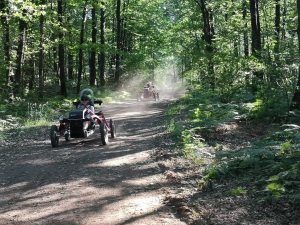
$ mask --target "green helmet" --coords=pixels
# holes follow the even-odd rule
[[[94,95],[92,90],[88,88],[87,89],[83,89],[80,93],[80,99],[84,99],[83,98],[93,101],[94,99]]]

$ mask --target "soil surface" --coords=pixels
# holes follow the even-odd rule
[[[170,96],[158,102],[147,100],[140,102],[135,100],[105,105],[101,108],[108,119],[113,117],[117,126],[117,138],[109,140],[108,146],[102,146],[98,132],[86,139],[73,139],[67,142],[62,139],[58,148],[52,148],[49,139],[49,127],[29,128],[19,130],[13,129],[7,132],[5,140],[0,140],[0,225],[153,225],[182,225],[186,224],[201,225],[247,225],[296,225],[300,224],[300,210],[283,201],[270,203],[259,202],[256,197],[251,195],[233,196],[228,195],[228,191],[241,186],[251,190],[251,185],[255,185],[255,180],[249,184],[239,179],[210,183],[203,186],[200,182],[205,168],[213,159],[216,149],[211,147],[199,149],[203,162],[198,166],[176,153],[175,144],[166,131],[166,118],[164,112],[175,99]],[[269,127],[232,122],[200,134],[208,142],[218,143],[218,151],[237,151],[264,135]]]
[[[68,142],[61,138],[59,148],[52,148],[49,139],[49,127],[30,128],[15,136],[16,141],[5,141],[0,150],[0,225],[30,225],[34,224],[61,225],[91,225],[156,224],[164,224],[181,225],[186,223],[177,218],[176,213],[165,200],[173,181],[169,177],[161,163],[155,156],[161,151],[165,152],[173,145],[168,141],[163,112],[171,101],[169,97],[158,102],[150,101],[136,102],[135,100],[106,105],[101,108],[107,118],[113,118],[117,126],[117,138],[108,140],[111,142],[106,146],[102,146],[99,133],[94,134],[86,139],[73,139]]]

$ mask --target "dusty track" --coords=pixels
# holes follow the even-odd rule
[[[57,225],[107,225],[112,224],[116,225],[131,224],[170,224],[174,225],[185,224],[179,220],[163,202],[165,189],[170,185],[165,178],[156,162],[151,158],[151,154],[160,147],[160,143],[165,139],[164,117],[163,112],[169,104],[169,100],[163,100],[159,103],[130,101],[118,104],[106,105],[101,108],[109,118],[115,118],[119,135],[106,146],[101,146],[98,133],[85,140],[73,140],[69,142],[61,141],[60,147],[52,149],[48,137],[48,129],[41,130],[41,139],[21,147],[21,143],[15,147],[2,147],[0,151],[0,225],[11,225],[15,224],[26,225],[38,224]]]

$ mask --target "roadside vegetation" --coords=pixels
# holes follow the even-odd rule
[[[202,174],[198,174],[196,181],[198,192],[209,195],[219,192],[223,195],[237,199],[241,196],[246,196],[251,202],[256,202],[257,206],[272,203],[283,204],[281,214],[286,210],[293,214],[290,218],[292,222],[298,218],[293,212],[300,204],[300,126],[296,123],[300,119],[298,110],[287,111],[283,112],[284,104],[272,110],[261,100],[247,93],[240,94],[228,102],[224,102],[216,92],[209,92],[198,86],[188,91],[185,96],[172,105],[167,112],[168,118],[168,129],[172,136],[177,142],[177,154],[192,161],[195,167],[204,167]]]

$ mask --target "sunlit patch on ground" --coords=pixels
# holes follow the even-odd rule
[[[91,166],[94,167],[94,166],[99,167],[111,167],[120,166],[126,164],[135,164],[141,162],[145,160],[149,157],[150,152],[146,151],[148,152],[140,152],[123,156],[110,159],[106,160],[103,161],[98,164],[92,164],[86,166],[89,167]]]
[[[56,160],[48,159],[37,159],[35,160],[27,160],[21,163],[21,164],[25,164],[38,165],[45,165],[50,164],[56,162]]]
[[[161,206],[162,208],[162,196],[158,195],[154,192],[148,192],[146,193],[141,193],[136,195],[130,196],[121,200],[107,205],[100,210],[101,211],[90,215],[84,220],[83,219],[83,224],[95,225],[104,224],[108,225],[117,224],[129,224],[130,221],[134,221],[138,224],[145,224],[138,220],[143,220],[143,218],[148,216],[154,213],[154,215]],[[124,223],[125,221],[129,221],[128,223]],[[134,218],[137,217],[137,219]]]
[[[147,186],[156,185],[158,183],[162,184],[167,183],[167,182],[161,174],[154,174],[156,175],[151,175],[146,177],[142,177],[133,179],[130,179],[123,182],[126,184],[137,186]]]
[[[1,210],[0,220],[31,221],[35,221],[68,212],[67,214],[73,214],[77,212],[81,212],[85,208],[93,206],[97,201],[97,204],[104,204],[108,201],[105,199],[120,196],[122,192],[122,188],[97,188],[89,185],[90,181],[89,179],[81,179],[81,180],[70,182],[63,184],[58,183],[44,186],[37,189],[24,192],[20,192],[11,197],[10,199],[17,198],[17,203],[13,205],[7,210]]]

